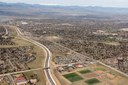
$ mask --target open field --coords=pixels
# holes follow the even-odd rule
[[[98,79],[94,78],[84,81],[89,85],[93,85],[97,83],[101,83],[100,82]]]
[[[44,64],[45,56],[44,55],[44,51],[40,48],[36,46],[34,46],[34,51],[36,54],[36,60],[35,60],[32,62],[28,63],[28,66],[32,68],[43,68]]]
[[[75,73],[71,73],[69,74],[62,75],[70,81],[73,82],[78,81],[84,79],[77,74]]]
[[[45,76],[43,72],[43,70],[37,70],[39,71],[35,71],[27,72],[23,73],[28,81],[30,78],[31,80],[31,76],[35,74],[37,75],[38,83],[37,81],[36,85],[46,85],[46,81],[44,77]],[[28,83],[28,85],[29,85],[29,84]]]
[[[103,66],[99,64],[94,64],[96,65],[91,65],[88,67],[84,68],[80,68],[72,71],[73,72],[62,73],[61,75],[60,73],[56,74],[60,77],[57,78],[62,79],[59,81],[64,82],[61,84],[64,85],[128,85],[127,78],[128,80],[128,78],[123,76],[117,72],[113,71],[113,70]],[[79,78],[80,77],[83,79],[79,80]],[[62,84],[64,83],[66,83],[66,84]],[[63,79],[62,77],[63,75]]]
[[[90,73],[92,71],[90,70],[86,69],[88,70],[84,70],[78,71],[82,74]]]

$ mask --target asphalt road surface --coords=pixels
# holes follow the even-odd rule
[[[24,36],[22,32],[21,34],[21,30],[20,32],[19,28],[16,28],[16,30],[18,34],[18,36],[22,37],[21,38],[34,44],[45,50],[46,55],[44,67],[44,71],[49,84],[52,85],[57,85],[51,74],[50,67],[51,53],[47,47],[38,42]]]

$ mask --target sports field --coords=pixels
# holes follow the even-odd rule
[[[82,74],[84,74],[93,72],[91,70],[87,69],[86,70],[82,70],[78,72]]]
[[[98,79],[94,78],[84,81],[89,85],[93,85],[97,83],[101,83],[100,82]]]
[[[75,73],[70,73],[68,74],[63,75],[65,78],[72,82],[78,81],[84,79],[77,74]]]

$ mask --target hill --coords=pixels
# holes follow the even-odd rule
[[[112,19],[119,18],[126,19],[128,12],[128,8],[120,8],[104,7],[94,7],[88,6],[88,7],[72,6],[61,6],[43,5],[33,4],[17,3],[8,3],[0,2],[0,15],[3,16],[11,16],[24,17],[28,17],[45,18],[64,18],[66,17],[71,18],[88,19],[109,19],[114,18]],[[119,17],[120,16],[122,17]]]

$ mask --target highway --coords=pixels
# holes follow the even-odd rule
[[[5,36],[6,35],[8,35],[8,31],[7,28],[5,28],[6,32]]]
[[[51,54],[51,53],[48,48],[40,43],[29,38],[24,36],[23,32],[22,34],[18,27],[16,27],[16,29],[18,36],[20,36],[22,39],[32,43],[38,46],[44,50],[46,54],[45,62],[44,67],[44,71],[49,85],[57,85],[55,81],[52,76],[50,68]]]

